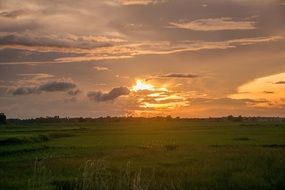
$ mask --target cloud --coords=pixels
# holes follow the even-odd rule
[[[185,79],[191,79],[200,77],[199,75],[188,73],[168,73],[166,74],[156,75],[150,76],[145,79],[145,81],[149,81],[155,79],[170,78]]]
[[[232,20],[232,18],[223,17],[221,18],[214,18],[200,19],[189,22],[179,22],[181,23],[176,22],[172,22],[170,23],[171,27],[177,28],[184,29],[199,31],[212,31],[231,30],[249,30],[256,29],[256,22],[250,21],[236,21]]]
[[[19,87],[12,91],[12,94],[16,96],[17,95],[26,95],[39,93],[38,89],[36,88],[38,87]]]
[[[264,91],[265,94],[274,94],[274,91]]]
[[[77,96],[82,93],[79,89],[75,90],[71,90],[66,93],[70,96]]]
[[[118,38],[113,39],[112,37],[108,38],[107,36],[78,36],[69,34],[65,35],[42,35],[28,34],[6,33],[0,33],[0,41],[1,45],[5,46],[6,45],[11,45],[26,46],[42,48],[47,47],[45,48],[50,48],[50,51],[60,50],[61,49],[63,53],[65,49],[74,49],[72,48],[79,49],[84,49],[101,47],[110,46],[109,42],[122,42],[117,39]]]
[[[138,105],[139,109],[148,110],[172,110],[187,106],[188,104],[187,97],[189,96],[188,92],[183,92],[175,91],[168,89],[166,85],[163,84],[159,86],[154,86],[150,84],[147,84],[139,80],[138,80],[136,84],[132,89],[132,93],[130,94],[130,98],[132,98],[136,100],[136,104]]]
[[[49,92],[64,91],[77,87],[76,86],[75,84],[71,82],[59,81],[52,81],[54,82],[49,82],[45,84],[39,86],[38,90],[41,91]]]
[[[168,73],[170,74],[166,74],[158,76],[158,77],[167,78],[196,78],[200,76],[194,74],[180,73]]]
[[[44,84],[50,81],[56,81],[56,77],[53,75],[45,73],[38,73],[28,74],[24,73],[26,74],[18,74],[16,75],[22,77],[18,80],[12,81],[9,82],[9,86],[12,87],[14,86],[19,87],[25,87],[38,86],[42,84]]]
[[[235,46],[250,45],[261,43],[270,42],[279,41],[284,39],[284,37],[282,36],[270,36],[268,37],[261,37],[249,38],[245,38],[230,40],[227,41],[227,43]]]
[[[61,81],[51,81],[53,82],[49,82],[42,84],[32,86],[28,86],[18,87],[14,89],[11,89],[10,92],[14,95],[25,95],[34,94],[38,94],[42,92],[59,92],[66,91],[72,89],[76,87],[76,84],[72,83],[73,82]]]
[[[164,0],[115,0],[112,2],[117,3],[118,3],[122,5],[146,5],[160,3],[166,1]]]
[[[275,107],[280,105],[284,102],[281,97],[285,97],[285,86],[281,84],[285,84],[283,80],[285,76],[285,72],[281,73],[279,73],[271,75],[260,77],[248,82],[243,84],[237,88],[237,93],[231,94],[230,97],[236,99],[245,99],[249,98],[251,99],[258,100],[263,99],[268,101],[268,103],[259,104],[261,105],[259,106],[270,107]],[[275,92],[273,93],[267,93],[269,92]],[[248,93],[243,93],[243,92],[247,92]]]
[[[89,92],[88,95],[87,95],[90,100],[97,102],[102,102],[114,100],[119,97],[122,96],[127,95],[131,92],[130,91],[127,87],[120,87],[116,88],[113,88],[110,92],[106,93],[100,92],[102,91],[93,92]]]
[[[70,34],[69,34],[65,37],[68,39],[75,41],[79,41],[96,42],[113,42],[115,43],[126,42],[127,40],[120,38],[119,38],[115,36],[101,36],[91,35],[85,36],[81,36]]]
[[[67,36],[44,36],[22,35],[14,34],[4,35],[0,33],[0,42],[1,44],[0,49],[12,49],[43,53],[51,52],[58,53],[58,57],[54,58],[54,60],[48,63],[82,62],[104,60],[126,59],[141,55],[164,55],[182,52],[206,50],[223,49],[235,48],[239,46],[270,42],[279,41],[284,38],[280,36],[257,37],[251,38],[245,38],[222,41],[173,41],[175,42],[167,41],[151,41],[129,42],[128,41],[122,42],[105,42],[93,41],[94,39],[79,37],[74,40]],[[5,65],[10,63],[1,63]]]
[[[98,71],[108,71],[110,69],[107,67],[95,66],[94,69]]]
[[[79,99],[78,98],[82,92],[81,90],[77,89],[73,90],[71,90],[67,91],[66,95],[68,96],[65,98],[65,102],[68,102],[66,103],[71,102],[75,102]]]
[[[236,99],[230,98],[226,97],[228,98],[191,98],[189,99],[190,105],[207,106],[224,106],[228,107],[239,106],[253,106],[257,104],[264,103],[268,103],[268,101],[266,100],[256,100],[247,98],[241,99]]]
[[[64,57],[56,59],[55,61],[60,62],[72,62],[95,61],[102,60],[121,59],[125,59],[130,58],[141,55],[165,55],[183,52],[194,51],[206,50],[223,49],[235,48],[242,45],[250,45],[254,44],[270,42],[282,40],[284,38],[280,36],[269,36],[267,37],[244,38],[224,41],[216,41],[212,42],[202,41],[182,41],[178,42],[160,41],[150,41],[134,43],[129,43],[107,47],[98,48],[90,50],[87,50],[85,55],[81,56],[71,57]]]
[[[30,79],[34,81],[39,80],[43,80],[51,78],[55,77],[54,76],[49,74],[43,73],[37,73],[33,74],[18,74],[19,76],[27,78],[32,78]]]
[[[279,81],[274,84],[285,84],[285,81]]]

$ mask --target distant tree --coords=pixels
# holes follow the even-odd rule
[[[226,117],[228,118],[227,119],[231,121],[235,120],[234,119],[234,116],[230,115]]]
[[[236,120],[237,121],[243,121],[243,117],[241,115],[237,117]]]
[[[168,120],[172,120],[172,116],[170,115],[168,115],[168,117],[167,115],[165,119]]]
[[[6,124],[7,123],[6,116],[4,113],[0,113],[0,124]]]

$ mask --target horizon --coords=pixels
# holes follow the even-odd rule
[[[246,1],[234,0],[178,0],[148,0],[56,1],[30,0],[26,1],[14,0],[0,0],[0,112],[5,113],[8,118],[36,118],[51,115],[91,118],[110,117],[145,117],[168,116],[186,118],[202,118],[247,115],[247,117],[285,117],[285,0]]]
[[[164,116],[154,116],[150,117],[138,116],[110,116],[90,117],[80,117],[76,116],[72,117],[66,116],[45,116],[26,118],[19,118],[7,117],[7,120],[26,120],[45,119],[60,119],[58,120],[65,119],[71,120],[74,119],[90,119],[94,120],[101,119],[170,119],[174,120],[181,119],[181,120],[186,119],[228,119],[235,118],[252,119],[256,118],[267,119],[285,119],[285,117],[279,116],[255,116],[235,115],[227,115],[214,117],[210,116],[206,117],[178,117],[180,116],[174,117],[170,115],[166,115]]]

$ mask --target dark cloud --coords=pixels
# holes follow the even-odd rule
[[[81,91],[77,89],[78,90],[71,90],[66,93],[71,96],[76,96],[82,93],[81,92]]]
[[[125,41],[121,39],[103,36],[81,36],[65,34],[67,35],[48,35],[24,34],[22,35],[13,33],[7,34],[1,35],[0,33],[0,43],[2,46],[0,49],[7,49],[24,50],[32,52],[45,53],[58,53],[59,57],[53,60],[55,63],[64,62],[79,62],[119,59],[125,59],[140,55],[164,55],[171,54],[194,51],[236,48],[239,46],[251,45],[261,43],[271,42],[283,40],[283,37],[279,36],[256,37],[250,38],[244,38],[222,41],[173,41],[175,42],[167,41],[143,41],[135,42]],[[176,74],[164,77],[193,78],[193,75],[186,74]],[[73,56],[59,56],[64,53],[73,54]]]
[[[166,73],[168,74],[156,75],[150,76],[150,77],[145,79],[145,81],[154,80],[152,79],[168,78],[179,78],[183,79],[196,78],[201,77],[199,76],[194,74],[186,73]]]
[[[53,82],[49,82],[36,86],[29,86],[19,87],[9,91],[14,95],[22,95],[37,94],[43,92],[57,92],[66,91],[72,89],[76,87],[76,84],[75,84],[71,82],[59,81],[51,81]]]
[[[19,87],[12,91],[12,94],[16,96],[17,95],[23,95],[34,94],[39,92],[37,88],[35,87]]]
[[[265,94],[274,94],[274,92],[272,91],[264,91]]]
[[[0,43],[3,45],[20,45],[33,47],[34,46],[47,47],[68,48],[76,47],[77,48],[91,48],[105,47],[111,46],[111,44],[107,42],[108,38],[104,41],[100,38],[96,36],[95,37],[91,36],[83,36],[67,35],[59,36],[53,35],[55,36],[51,36],[27,35],[28,34],[22,35],[14,33],[8,33],[0,36]],[[111,40],[113,39],[108,39]]]
[[[156,104],[167,104],[171,103],[171,104],[175,103],[179,103],[183,102],[183,99],[181,98],[176,98],[166,99],[162,99],[150,97],[144,97],[140,103]]]
[[[67,103],[70,102],[77,102],[78,100],[78,98],[82,92],[81,90],[77,89],[73,90],[66,91],[68,92],[66,94],[67,96],[64,101]]]
[[[49,82],[45,84],[39,86],[38,90],[41,91],[51,92],[60,91],[64,91],[69,90],[77,86],[74,83],[70,82],[52,81],[54,82]]]
[[[285,84],[285,81],[279,81],[274,84]]]
[[[158,77],[167,78],[196,78],[200,76],[194,74],[180,73],[170,73],[168,74],[161,75]]]
[[[88,96],[89,99],[97,102],[101,102],[114,100],[119,97],[124,95],[128,95],[130,92],[130,90],[126,87],[120,87],[116,88],[113,88],[110,92],[106,93],[100,92],[102,91],[93,92],[89,92],[87,96]]]

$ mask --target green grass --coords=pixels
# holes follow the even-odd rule
[[[109,122],[105,121],[89,123],[66,123],[18,125],[2,127],[0,131],[0,190],[21,189],[71,190],[116,189],[120,190],[163,189],[214,189],[218,190],[227,189],[285,189],[285,122],[260,122],[202,121],[158,121],[144,120],[130,121],[126,120]]]

